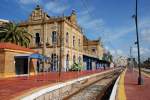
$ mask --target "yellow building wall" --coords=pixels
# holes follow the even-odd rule
[[[4,72],[5,60],[5,55],[4,51],[0,51],[0,77],[3,77],[4,76]]]
[[[69,66],[71,67],[73,63],[73,57],[75,54],[77,64],[78,62],[79,55],[81,58],[81,64],[83,64],[83,51],[82,53],[83,49],[83,34],[78,30],[69,24],[68,23],[64,23],[64,38],[65,50],[65,54],[63,55],[65,55],[64,59],[66,59],[67,54],[69,54]],[[67,45],[66,41],[66,35],[67,31],[69,34],[69,41]],[[73,36],[75,36],[75,45],[73,48]],[[80,38],[80,46],[78,42],[78,41]],[[69,47],[68,45],[69,43]]]
[[[37,59],[31,59],[30,62],[29,66],[30,70],[29,68],[30,75],[35,75],[37,72],[36,68],[37,70],[36,66],[37,68]]]
[[[0,53],[0,62],[4,62],[2,63],[0,63],[1,67],[0,65],[0,73],[1,71],[0,77],[12,77],[16,75],[15,64],[15,58],[14,57],[19,54],[31,54],[31,53],[22,51],[20,52],[16,51],[18,50],[11,50],[13,51],[9,50],[4,50],[4,52]]]

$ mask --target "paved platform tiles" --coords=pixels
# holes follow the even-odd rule
[[[28,77],[26,76],[10,78],[0,79],[0,100],[9,100],[17,96],[21,95],[26,92],[31,90],[34,89],[44,86],[57,83],[58,81],[58,72],[50,72],[48,73],[40,74],[36,76],[32,76]],[[62,72],[61,75],[60,82],[65,81],[73,79],[84,76],[96,73],[102,72],[105,70],[92,70],[94,71],[89,71],[73,72]],[[108,70],[110,70],[109,68]]]
[[[122,94],[124,91],[125,95],[117,99],[122,100],[150,100],[150,77],[144,74],[142,74],[142,76],[144,80],[144,85],[140,85],[136,84],[139,82],[137,82],[138,76],[138,72],[136,71],[132,71],[128,69],[127,69],[123,78],[124,78],[124,82],[122,83],[120,81],[119,87],[123,84],[124,86],[124,90],[122,90]]]

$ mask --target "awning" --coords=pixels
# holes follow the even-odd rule
[[[41,59],[42,60],[48,58],[42,55],[37,53],[32,53],[34,54],[20,54],[15,56],[15,58],[23,58],[36,59]]]
[[[38,59],[42,59],[47,58],[42,55],[37,53],[33,53],[35,54],[31,54],[30,57],[31,58]]]
[[[111,63],[109,61],[103,60],[98,59],[100,58],[92,57],[87,55],[83,55],[83,59],[89,59],[103,63]]]

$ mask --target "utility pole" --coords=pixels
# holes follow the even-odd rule
[[[138,0],[136,0],[136,4],[135,15],[133,15],[134,20],[135,18],[136,31],[137,41],[136,41],[138,52],[138,66],[139,72],[138,81],[138,85],[142,85],[143,84],[143,80],[141,76],[141,69],[140,56],[140,50],[139,39],[138,26],[138,10],[137,12],[138,8]]]
[[[43,41],[42,54],[45,58],[46,54],[46,39],[47,29],[47,25],[44,24],[46,24],[44,19],[42,19],[43,29]],[[43,69],[43,73],[44,72],[45,66],[45,59],[43,59],[43,64],[42,62],[43,67],[42,65]],[[45,27],[46,27],[46,28],[45,29]]]
[[[60,47],[60,51],[59,58],[60,56],[59,61],[59,82],[60,80],[61,74],[62,62],[62,39],[61,30],[60,28],[59,41],[60,45],[59,43]],[[62,28],[62,27],[61,26],[61,28]]]
[[[62,63],[63,53],[62,54],[63,50],[63,34],[62,36],[63,32],[63,28],[64,28],[63,24],[64,24],[62,20],[60,27],[59,38],[60,51],[59,54],[60,59],[59,57],[59,82],[60,80],[62,67]],[[63,19],[64,21],[64,16]]]

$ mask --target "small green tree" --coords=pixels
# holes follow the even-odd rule
[[[72,65],[70,70],[73,71],[81,71],[82,69],[82,68],[81,64],[77,63],[75,63]]]

